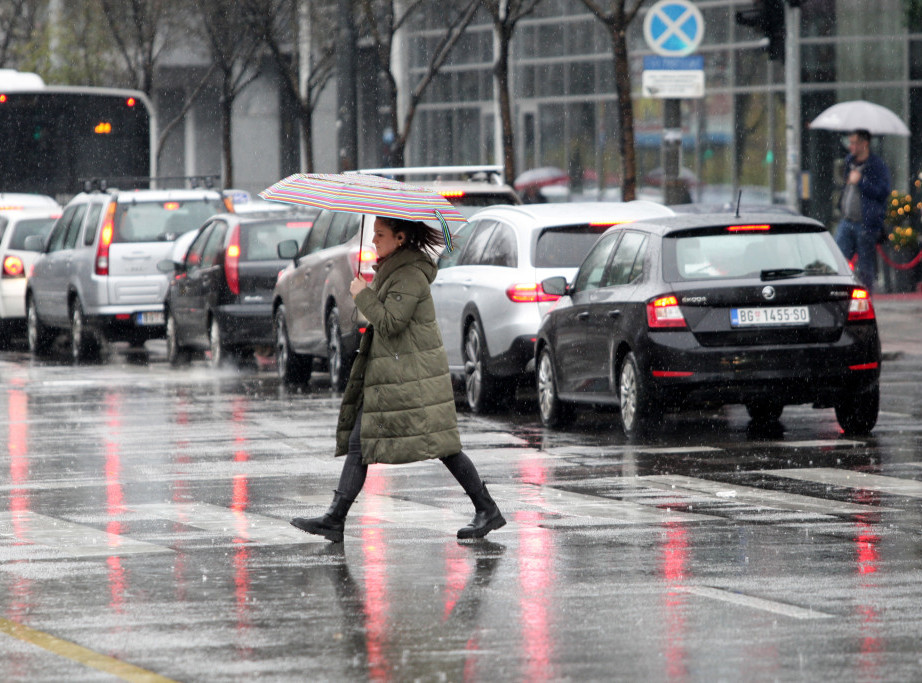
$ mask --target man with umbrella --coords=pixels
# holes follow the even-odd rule
[[[836,243],[849,261],[857,254],[858,258],[857,269],[858,279],[871,291],[876,278],[876,245],[883,238],[886,201],[890,192],[890,172],[884,161],[870,151],[870,133],[863,129],[856,129],[849,135],[849,153],[845,161],[845,183],[840,202],[842,217],[836,232]]]

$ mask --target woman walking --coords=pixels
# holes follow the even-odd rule
[[[476,510],[470,523],[456,532],[459,539],[481,538],[506,523],[472,462],[461,449],[452,385],[430,290],[437,268],[426,252],[439,247],[439,235],[423,223],[379,216],[375,221],[373,242],[379,258],[372,284],[357,276],[349,286],[356,306],[370,323],[362,341],[344,393],[337,428],[336,456],[347,456],[330,508],[320,517],[291,519],[291,524],[305,532],[321,535],[333,542],[342,542],[346,515],[365,482],[368,465],[377,463],[398,464],[438,458],[466,491]]]

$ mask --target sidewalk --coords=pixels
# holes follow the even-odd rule
[[[873,303],[876,313],[884,358],[893,358],[903,355],[922,356],[922,291],[903,294],[874,294]]]

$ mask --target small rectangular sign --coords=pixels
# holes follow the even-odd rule
[[[704,59],[702,55],[693,55],[682,57],[672,57],[652,55],[648,55],[643,57],[643,67],[644,71],[650,70],[683,71],[704,69]]]
[[[642,74],[642,97],[669,99],[698,98],[704,97],[704,70],[644,70]]]

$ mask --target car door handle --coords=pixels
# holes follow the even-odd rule
[[[585,311],[584,311],[577,314],[576,317],[578,320],[583,321],[588,320],[590,316],[589,312]]]
[[[621,313],[620,309],[615,309],[608,311],[607,316],[612,319],[616,319],[620,317]]]

